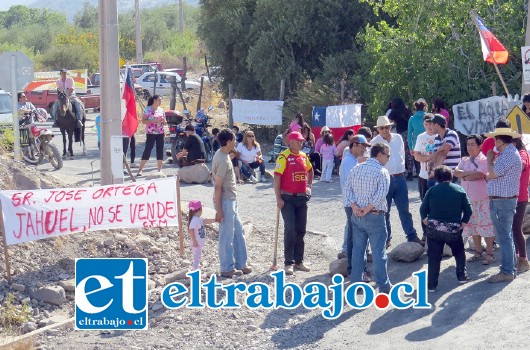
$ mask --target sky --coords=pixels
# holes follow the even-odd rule
[[[1,0],[0,3],[0,11],[7,11],[11,6],[16,5],[24,5],[28,6],[28,5],[33,3],[37,1],[35,0]]]

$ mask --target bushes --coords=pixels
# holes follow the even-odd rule
[[[13,151],[14,143],[14,136],[13,129],[12,129],[8,127],[2,130],[0,130],[0,153],[6,153],[11,152]]]

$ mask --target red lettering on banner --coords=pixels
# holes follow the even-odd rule
[[[109,217],[109,222],[112,223],[116,222],[114,221],[121,222],[122,222],[122,219],[118,217],[121,213],[121,208],[124,206],[120,204],[119,205],[111,207],[108,210],[111,215],[112,215],[110,219]]]
[[[19,231],[17,235],[16,231],[13,231],[13,236],[19,240],[22,234],[22,226],[23,228],[22,221],[22,217],[26,214],[22,213],[16,213],[16,214],[19,219]]]
[[[17,239],[21,239],[24,234],[27,237],[31,237],[45,235],[50,235],[56,232],[56,228],[60,232],[75,232],[78,230],[78,226],[73,226],[73,221],[75,208],[64,208],[62,209],[21,213],[16,213],[19,225],[18,232],[14,229],[13,236]]]
[[[153,181],[147,185],[147,189],[145,184],[134,185],[124,186],[110,186],[103,188],[98,189],[92,194],[92,198],[95,199],[114,197],[121,195],[127,196],[133,194],[136,196],[148,195],[158,193],[156,185]]]
[[[96,207],[94,208],[90,208],[89,213],[89,219],[88,228],[90,228],[94,225],[101,225],[103,221],[104,217],[104,214],[103,207]]]
[[[57,224],[57,211],[48,211],[45,216],[45,221],[44,225],[45,231],[43,231],[47,234],[51,234],[54,232],[56,224]],[[50,227],[51,220],[50,219],[51,214],[55,214],[54,217],[53,225]]]
[[[134,204],[129,204],[130,215],[130,219],[133,224],[138,221],[143,221],[144,227],[160,226],[155,223],[161,221],[163,225],[167,226],[167,220],[164,218],[172,218],[172,219],[176,217],[175,209],[174,208],[175,202],[171,201],[166,201],[165,203],[161,202]],[[148,224],[149,226],[144,226]]]
[[[30,204],[30,200],[29,199],[33,196],[33,192],[29,192],[25,193],[23,198],[22,198],[19,196],[23,193],[21,192],[17,192],[13,194],[11,199],[14,207],[17,207],[21,205],[26,205]]]
[[[50,196],[44,200],[46,204],[47,203],[48,203],[53,200],[56,203],[64,201],[76,200],[74,201],[82,200],[82,194],[87,191],[86,190],[80,189],[74,189],[70,190],[59,190],[61,191],[51,190],[50,192]]]

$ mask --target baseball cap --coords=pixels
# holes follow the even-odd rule
[[[63,68],[64,69],[60,69],[60,73],[67,72],[67,70]]]
[[[288,141],[294,140],[299,141],[303,141],[304,139],[300,132],[296,131],[292,132],[288,135]]]
[[[354,143],[358,143],[370,147],[368,146],[372,146],[367,142],[367,139],[362,135],[356,135],[352,137],[350,141],[350,144]]]
[[[441,126],[441,127],[445,127],[446,125],[446,121],[445,117],[439,114],[434,114],[434,116],[432,120],[432,122]]]
[[[189,209],[196,211],[202,208],[202,203],[198,200],[191,200],[188,205]]]
[[[301,127],[298,123],[293,121],[290,125],[289,128],[292,132],[294,131],[298,131],[302,128]]]

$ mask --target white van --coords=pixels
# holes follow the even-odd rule
[[[11,124],[13,123],[12,114],[12,99],[11,95],[3,90],[0,89],[0,124]]]

